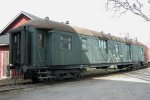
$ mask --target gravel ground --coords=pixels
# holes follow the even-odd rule
[[[30,80],[24,80],[20,79],[16,80],[16,83],[14,79],[7,78],[7,79],[0,80],[0,87],[8,85],[12,85],[17,84],[28,83],[32,81]]]
[[[97,76],[95,76],[83,79],[79,81],[67,81],[59,82],[55,84],[40,86],[41,87],[28,88],[14,91],[2,93],[0,93],[0,100],[93,100],[91,99],[96,100],[149,100],[150,96],[150,68],[145,68],[147,69],[142,69],[137,71],[122,73],[118,73],[113,75]]]

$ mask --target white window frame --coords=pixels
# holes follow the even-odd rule
[[[69,36],[61,35],[60,40],[61,38],[61,49],[71,50],[72,48],[72,40],[71,36]],[[65,47],[63,46],[65,42],[67,44],[67,48],[63,48]],[[68,39],[67,40],[67,38],[68,38]]]
[[[82,50],[87,50],[87,38],[82,38],[82,42],[81,47],[82,45]]]
[[[108,48],[107,47],[107,41],[105,40],[100,40],[99,38],[98,44],[99,48],[104,49]]]

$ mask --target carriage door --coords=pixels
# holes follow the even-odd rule
[[[127,58],[130,63],[131,60],[131,45],[127,45]]]
[[[21,51],[21,32],[16,32],[18,33],[12,33],[12,48],[11,46],[12,50],[11,54],[12,52],[12,63],[16,64],[20,64],[21,54],[20,55]]]
[[[38,60],[38,62],[41,66],[42,65],[46,63],[46,51],[45,38],[46,38],[44,33],[41,31],[36,35],[38,35],[37,38],[37,45],[38,49],[37,47],[38,58],[37,56]]]

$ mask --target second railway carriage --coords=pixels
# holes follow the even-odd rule
[[[34,81],[41,79],[50,79],[70,77],[77,77],[82,76],[82,72],[87,68],[107,68],[112,65],[117,65],[119,69],[128,67],[133,69],[135,66],[143,64],[144,60],[144,51],[142,46],[137,43],[127,39],[124,39],[100,32],[97,32],[86,29],[75,27],[57,22],[52,21],[48,20],[43,20],[34,20],[30,21],[18,28],[10,31],[10,65],[9,63],[10,68],[14,68],[16,70],[24,73],[25,78],[30,78]]]

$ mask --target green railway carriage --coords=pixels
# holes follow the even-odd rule
[[[107,34],[102,33],[76,27],[74,27],[64,24],[48,20],[32,20],[18,28],[10,31],[10,68],[14,68],[24,73],[28,78],[32,78],[34,81],[41,78],[56,78],[72,76],[76,77],[81,75],[83,70],[87,68],[87,67],[92,68],[107,68],[112,65],[116,65],[120,68],[129,67],[129,66],[142,64],[144,61],[144,51],[142,46],[137,43],[127,39],[124,39]]]

